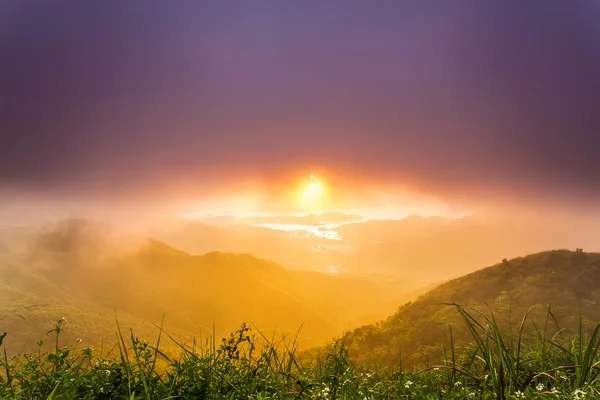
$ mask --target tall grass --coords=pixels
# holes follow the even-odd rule
[[[63,320],[58,321],[50,332],[56,348],[49,353],[40,351],[9,356],[4,348],[0,364],[0,399],[191,399],[380,399],[509,399],[518,398],[547,399],[553,398],[588,399],[598,398],[600,363],[599,357],[600,325],[587,337],[582,320],[576,336],[562,339],[560,334],[548,338],[546,325],[538,329],[524,314],[516,332],[502,330],[492,314],[454,304],[473,340],[465,348],[456,343],[451,326],[447,328],[446,343],[440,364],[417,370],[408,371],[400,366],[392,368],[356,366],[348,356],[348,343],[336,342],[323,349],[318,357],[308,358],[298,353],[298,337],[268,336],[244,323],[236,332],[218,342],[214,336],[202,343],[183,343],[170,336],[158,325],[158,339],[152,344],[137,338],[131,330],[125,335],[117,323],[117,342],[113,348],[99,351],[89,348],[59,348],[57,339],[63,329]],[[1,345],[6,334],[0,334]],[[525,330],[529,323],[534,329]]]
[[[484,388],[488,387],[497,400],[504,400],[512,397],[517,398],[539,394],[553,394],[560,398],[560,393],[575,393],[574,397],[583,397],[585,392],[588,399],[596,395],[600,386],[599,374],[600,370],[600,361],[598,360],[600,324],[596,326],[590,338],[586,337],[582,316],[577,334],[569,339],[560,339],[561,330],[551,338],[546,337],[548,320],[553,317],[550,306],[547,312],[546,324],[541,330],[531,321],[533,335],[525,335],[524,330],[529,315],[529,311],[523,316],[517,333],[503,333],[491,312],[487,315],[479,310],[454,304],[461,316],[473,339],[472,345],[465,350],[465,354],[470,354],[466,364],[460,366],[460,370],[467,371],[469,375],[479,377]],[[532,385],[539,393],[531,392]]]

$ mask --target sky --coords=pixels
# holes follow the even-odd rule
[[[402,206],[419,210],[467,210],[511,201],[536,206],[594,207],[600,197],[600,3],[594,1],[514,0],[487,2],[477,0],[271,1],[65,1],[5,0],[0,3],[0,197],[6,214],[40,212],[40,200],[48,211],[90,203],[110,209],[127,203],[132,209],[182,210],[237,207],[265,211],[301,211],[291,192],[311,173],[325,182],[331,199],[324,207],[348,209]]]

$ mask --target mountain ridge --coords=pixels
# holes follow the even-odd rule
[[[580,310],[588,323],[594,324],[600,321],[600,311],[597,306],[600,302],[600,253],[585,253],[581,251],[553,250],[511,259],[446,282],[399,308],[397,312],[377,323],[363,326],[345,334],[343,340],[350,345],[350,354],[358,363],[371,364],[382,362],[390,364],[418,362],[426,363],[441,357],[441,346],[444,341],[444,327],[450,325],[453,329],[455,340],[467,344],[469,336],[454,304],[480,309],[488,313],[493,312],[497,321],[505,327],[515,323],[533,306],[529,314],[530,322],[544,323],[549,306],[558,324],[555,331],[565,328],[565,332],[577,330]]]

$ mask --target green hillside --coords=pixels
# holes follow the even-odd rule
[[[505,260],[501,263],[448,282],[430,291],[413,302],[405,304],[393,315],[380,323],[364,326],[346,334],[344,338],[346,343],[350,343],[350,356],[359,363],[368,364],[383,362],[387,364],[398,364],[401,358],[404,363],[429,364],[439,362],[446,332],[446,343],[449,337],[447,327],[451,325],[454,340],[465,344],[470,337],[454,303],[482,310],[487,313],[493,312],[499,325],[507,329],[516,328],[529,308],[533,306],[525,330],[531,332],[535,323],[538,328],[547,325],[548,333],[554,333],[563,328],[566,335],[578,329],[580,310],[587,325],[593,326],[600,321],[600,254],[577,251],[558,250],[535,254],[510,260]],[[548,305],[552,314],[547,318]]]

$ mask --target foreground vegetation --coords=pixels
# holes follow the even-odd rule
[[[591,399],[600,398],[600,323],[591,335],[585,335],[582,321],[578,334],[567,339],[557,335],[546,337],[546,327],[537,328],[534,335],[524,334],[524,327],[530,322],[525,314],[516,332],[502,332],[495,322],[493,314],[485,315],[477,310],[454,305],[472,336],[471,344],[465,347],[456,346],[449,328],[445,348],[445,355],[438,365],[431,365],[424,368],[382,367],[358,367],[348,358],[348,343],[333,343],[326,353],[314,359],[307,359],[297,352],[296,338],[267,338],[258,330],[254,331],[246,324],[221,342],[181,344],[161,331],[156,343],[150,344],[135,337],[131,331],[125,336],[119,329],[118,342],[112,349],[99,351],[89,348],[60,348],[58,338],[63,329],[64,320],[60,319],[49,333],[55,344],[55,351],[10,355],[4,349],[0,377],[0,398],[7,399],[283,399],[289,398],[312,399],[522,399],[548,399],[552,398]],[[165,351],[171,342],[178,348],[177,352]],[[0,336],[0,344],[6,334]]]

